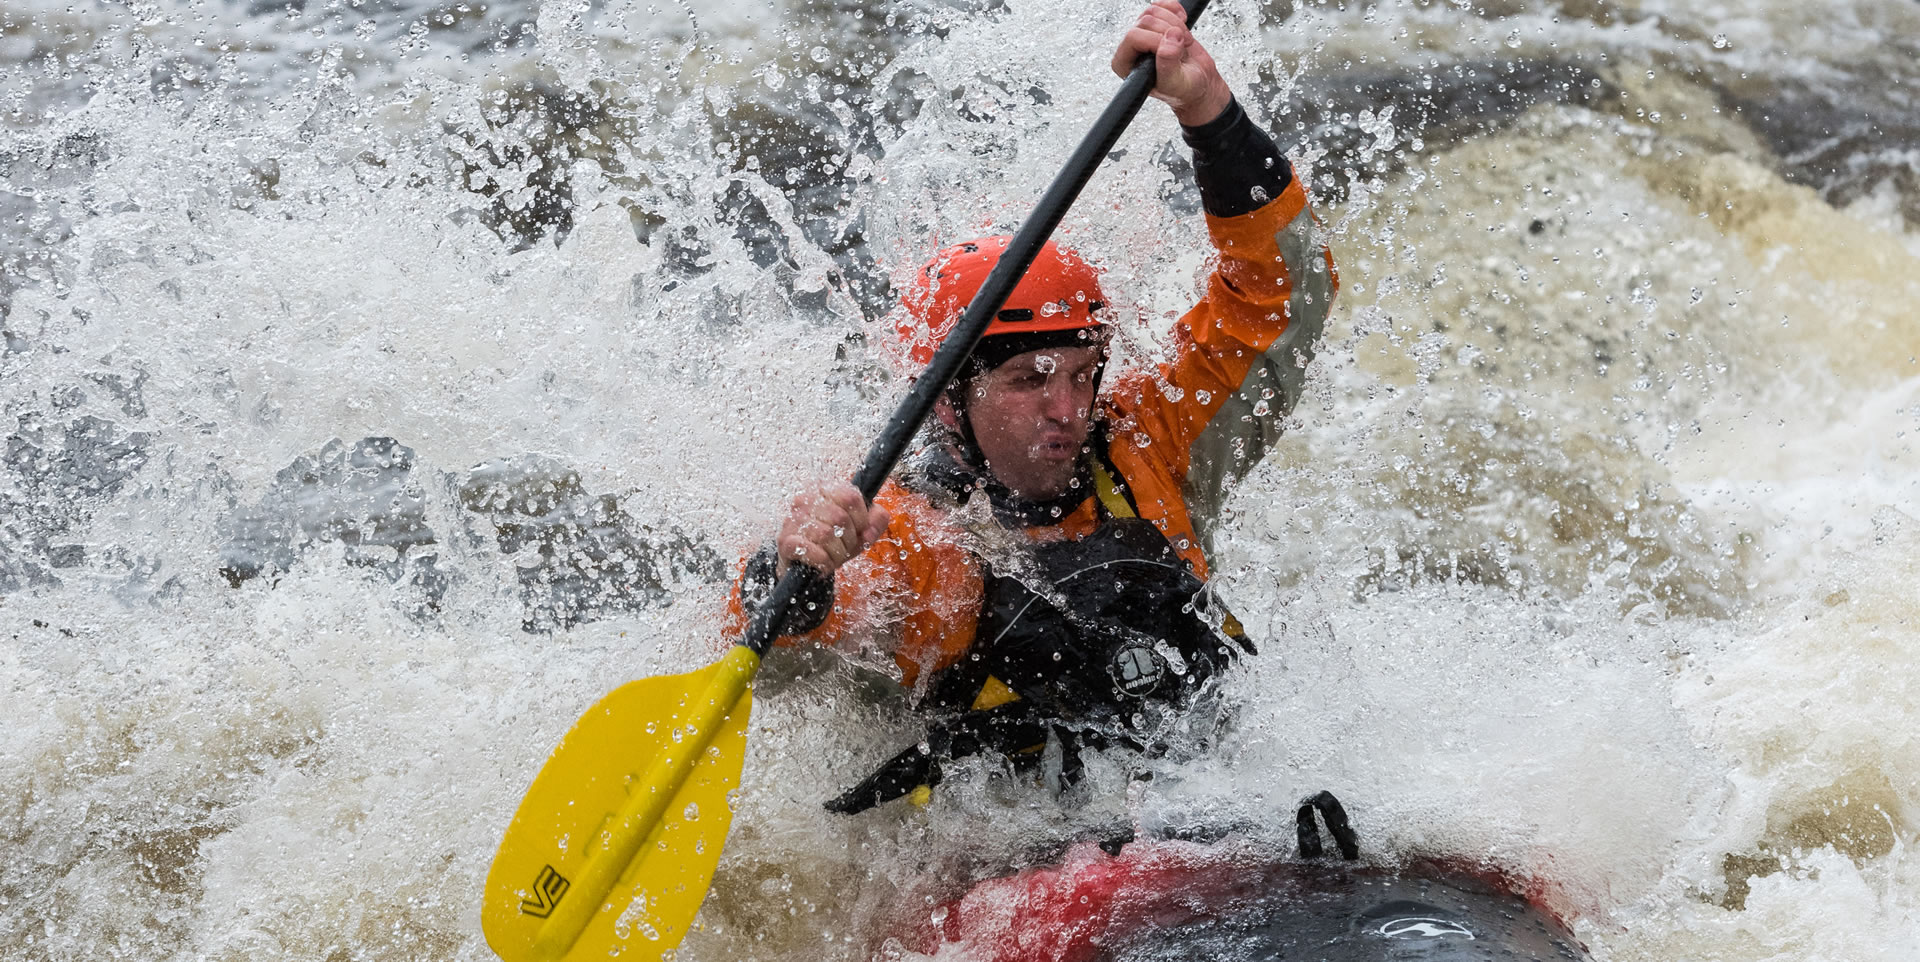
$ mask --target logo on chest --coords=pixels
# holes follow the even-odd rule
[[[1153,693],[1160,685],[1169,668],[1167,661],[1149,645],[1131,642],[1116,649],[1109,670],[1116,687],[1124,694],[1137,697]]]

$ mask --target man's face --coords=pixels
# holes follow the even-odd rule
[[[1030,500],[1045,500],[1065,493],[1075,472],[1076,462],[1089,435],[1095,391],[1094,377],[1101,359],[1102,349],[1093,345],[1042,349],[1018,355],[974,380],[968,388],[966,403],[973,431],[991,474],[1014,493]]]

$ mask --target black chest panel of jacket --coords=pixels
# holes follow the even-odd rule
[[[1206,589],[1155,526],[1137,518],[1110,517],[1084,539],[1031,545],[1018,577],[983,566],[984,600],[974,642],[966,656],[934,676],[922,705],[932,717],[926,741],[901,752],[825,807],[848,815],[940,782],[943,763],[989,750],[1029,761],[1049,738],[1061,739],[1064,749],[1062,778],[1070,781],[1078,770],[1077,746],[1128,746],[1141,752],[1154,750],[1133,727],[1148,706],[1178,711],[1240,651],[1254,651],[1225,611],[1226,634],[1214,630]]]
[[[1208,623],[1203,585],[1154,524],[1137,518],[1109,518],[1085,538],[1032,545],[1018,573],[983,570],[983,602],[975,640],[966,656],[934,677],[925,704],[937,712],[970,709],[992,677],[1043,713],[1065,720],[1096,722],[1131,712],[1145,699],[1176,705],[1227,663],[1227,641]]]

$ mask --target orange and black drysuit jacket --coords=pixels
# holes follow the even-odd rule
[[[1204,128],[1185,128],[1217,261],[1202,298],[1176,325],[1170,362],[1116,378],[1100,394],[1098,423],[1073,496],[1042,505],[1026,504],[968,468],[951,443],[935,443],[902,466],[875,499],[892,519],[884,535],[830,579],[816,579],[781,627],[789,638],[829,644],[853,636],[891,636],[903,684],[915,689],[923,707],[950,717],[936,725],[931,753],[915,748],[829,807],[852,812],[938,779],[927,756],[961,756],[988,746],[1008,751],[1043,742],[1062,720],[1089,730],[1118,717],[1138,717],[1133,699],[1157,689],[1162,703],[1172,704],[1220,667],[1236,644],[1250,650],[1230,617],[1198,597],[1209,571],[1205,547],[1228,489],[1265,455],[1299,397],[1337,285],[1334,266],[1300,183],[1270,138],[1235,104]],[[749,560],[731,606],[736,627],[773,584],[774,557],[769,547]]]

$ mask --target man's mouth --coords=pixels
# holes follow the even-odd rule
[[[1050,460],[1069,460],[1077,456],[1079,445],[1073,438],[1064,435],[1059,437],[1043,439],[1032,448],[1037,456]]]

